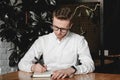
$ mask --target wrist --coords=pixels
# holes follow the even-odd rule
[[[31,68],[31,72],[34,72],[34,66],[36,65],[32,65]]]

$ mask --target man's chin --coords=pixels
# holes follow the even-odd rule
[[[61,37],[56,37],[60,40],[63,38]]]

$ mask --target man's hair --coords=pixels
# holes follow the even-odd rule
[[[53,17],[55,17],[62,20],[70,20],[71,22],[72,16],[72,12],[70,8],[68,7],[58,7],[60,8],[56,8],[53,12]]]

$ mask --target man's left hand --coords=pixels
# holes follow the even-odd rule
[[[66,68],[68,69],[64,69],[56,70],[54,71],[51,78],[54,79],[63,79],[67,77],[71,77],[75,71],[73,68]]]

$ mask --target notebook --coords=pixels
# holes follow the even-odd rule
[[[46,77],[44,78],[49,77],[51,77],[52,73],[51,71],[47,71],[42,73],[36,72],[34,72],[32,76],[33,77],[39,77],[43,78]]]

